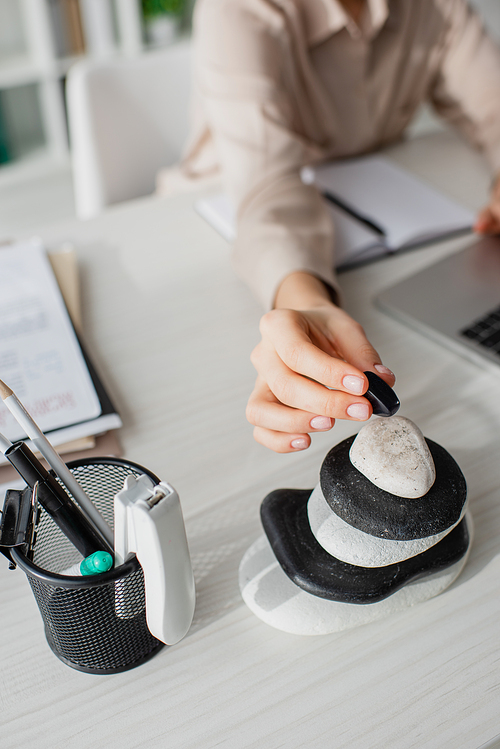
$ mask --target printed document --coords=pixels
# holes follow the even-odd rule
[[[39,239],[0,248],[0,378],[14,391],[43,431],[47,432],[94,419],[101,415],[101,405],[45,251]],[[26,437],[4,404],[0,400],[0,432],[12,441]]]

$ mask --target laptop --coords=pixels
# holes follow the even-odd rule
[[[463,250],[449,256],[390,288],[377,297],[376,302],[384,311],[477,362],[500,364],[500,237],[485,237],[477,240]]]

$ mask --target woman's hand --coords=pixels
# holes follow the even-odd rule
[[[494,183],[489,204],[479,213],[474,226],[474,231],[483,234],[500,234],[500,174]]]
[[[330,430],[338,418],[365,421],[372,415],[372,407],[362,395],[369,385],[364,370],[376,371],[391,387],[395,380],[393,373],[381,364],[380,358],[367,339],[361,326],[331,301],[325,286],[316,278],[305,273],[295,273],[285,279],[278,293],[275,309],[262,317],[260,328],[262,339],[252,353],[252,361],[259,375],[247,406],[247,419],[255,426],[254,435],[256,441],[278,452],[291,452],[308,448],[311,441],[309,432]]]

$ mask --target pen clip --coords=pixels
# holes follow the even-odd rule
[[[33,552],[36,540],[36,532],[39,519],[39,507],[38,498],[39,482],[36,480],[31,495],[31,527],[27,544],[27,550],[26,554],[30,560],[33,556]]]

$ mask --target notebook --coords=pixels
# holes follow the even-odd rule
[[[13,389],[54,445],[121,427],[121,421],[92,363],[77,337],[43,245],[38,239],[27,241],[0,248],[0,378]],[[13,441],[26,437],[4,404],[0,402],[0,432]]]
[[[401,321],[426,334],[476,362],[494,364],[497,372],[500,364],[500,237],[484,237],[473,242],[464,249],[447,257],[402,281],[379,295],[376,300],[378,306]]]
[[[471,212],[386,158],[375,155],[304,168],[301,175],[304,182],[315,184],[327,200],[335,224],[336,268],[347,268],[396,252],[410,249],[457,234],[469,232],[475,218]],[[234,240],[236,233],[236,213],[230,199],[222,192],[195,202],[195,210],[205,219],[228,241]]]

